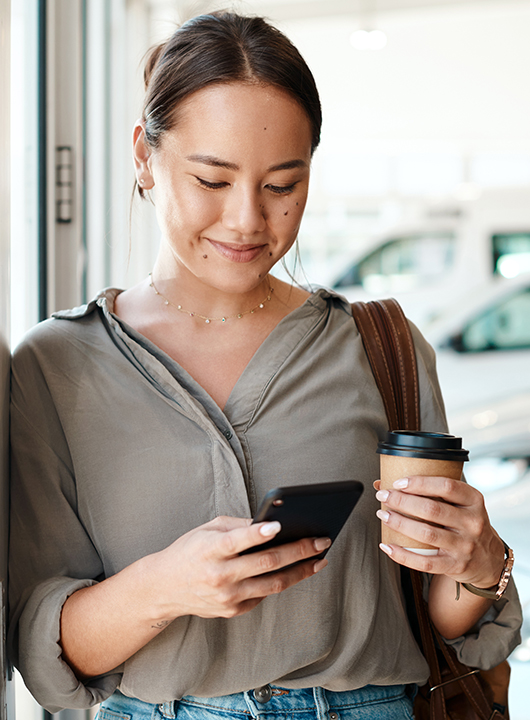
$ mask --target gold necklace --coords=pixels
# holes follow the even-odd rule
[[[230,316],[217,317],[205,316],[198,313],[186,310],[179,304],[175,304],[171,301],[157,289],[152,277],[152,273],[149,273],[150,280],[149,284],[153,289],[156,295],[161,297],[166,305],[171,306],[178,310],[178,311],[191,317],[196,317],[204,320],[207,325],[213,321],[227,322],[227,320],[235,318],[240,319],[247,314],[252,314],[258,309],[262,309],[265,307],[265,303],[271,300],[272,294],[275,289],[271,287],[269,278],[267,276],[268,290],[268,294],[262,301],[252,308],[246,311]]]

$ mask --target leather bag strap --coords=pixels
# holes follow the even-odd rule
[[[442,679],[435,642],[426,604],[423,598],[423,582],[421,574],[417,571],[409,570],[411,577],[415,605],[421,637],[423,652],[429,666],[430,673],[429,680],[429,687],[440,687],[431,693],[430,704],[430,715],[433,720],[436,718],[447,718],[445,703],[445,697],[441,686]]]
[[[399,304],[393,299],[365,302],[352,303],[352,314],[362,339],[372,371],[383,400],[390,430],[420,430],[419,384],[414,344],[409,324]],[[423,585],[421,573],[410,570],[415,603],[424,654],[430,669],[429,683],[431,688],[441,685],[442,681],[435,640],[440,648],[455,679],[460,683],[477,715],[484,720],[503,716],[491,710],[476,674],[471,674],[471,669],[458,661],[454,652],[447,646],[430,620],[426,603],[423,598]],[[431,693],[430,714],[432,720],[448,718],[443,687],[435,688]]]
[[[358,302],[352,304],[352,313],[362,338],[370,364],[384,403],[390,430],[420,430],[419,388],[414,344],[409,324],[404,315],[401,307],[394,298],[366,303]]]
[[[491,708],[486,697],[482,686],[479,680],[478,674],[472,674],[469,667],[460,662],[451,648],[446,645],[435,626],[431,624],[432,630],[440,648],[451,671],[455,678],[460,678],[459,681],[465,692],[471,705],[473,706],[478,716],[488,720],[493,720],[493,718],[502,718],[501,714]]]

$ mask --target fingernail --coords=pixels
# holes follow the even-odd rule
[[[387,522],[389,518],[389,513],[383,510],[377,510],[376,514],[378,518],[384,522]]]
[[[313,541],[314,542],[314,546],[317,551],[322,551],[330,547],[331,545],[331,540],[328,538],[318,538]]]
[[[260,532],[263,536],[268,537],[276,534],[280,531],[281,527],[280,523],[276,521],[264,524],[260,529]]]
[[[374,489],[377,489],[378,487],[378,483],[382,482],[378,479],[374,481],[373,484]]]
[[[328,564],[328,560],[325,558],[323,558],[314,563],[313,568],[313,572],[316,573]]]
[[[380,543],[379,546],[382,551],[389,555],[392,555],[392,548],[386,544]]]
[[[390,493],[386,490],[379,490],[376,494],[376,499],[382,502],[385,502],[388,498]]]
[[[393,487],[399,489],[403,489],[408,487],[409,483],[409,482],[408,478],[405,478],[397,480],[393,483]]]

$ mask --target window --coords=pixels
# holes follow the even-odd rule
[[[521,232],[517,233],[510,233],[496,234],[492,236],[493,269],[495,273],[503,276],[509,278],[515,277],[521,273],[530,271],[530,232]]]
[[[499,304],[491,308],[469,324],[463,332],[459,349],[463,352],[478,352],[490,350],[506,350],[530,348],[530,287],[513,295]]]
[[[11,234],[11,343],[14,347],[26,331],[38,321],[39,294],[38,289],[38,245],[39,223],[38,190],[39,181],[38,174],[39,141],[38,124],[38,5],[36,0],[22,0],[11,5]]]
[[[453,261],[455,238],[454,233],[426,233],[392,239],[350,267],[346,273],[333,286],[337,288],[360,285],[370,293],[397,292],[411,290],[437,279],[452,266]]]

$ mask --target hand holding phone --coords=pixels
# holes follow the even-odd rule
[[[333,543],[358,501],[363,491],[363,485],[357,481],[348,481],[314,484],[276,488],[267,493],[252,522],[279,521],[282,529],[273,539],[263,544],[248,549],[244,553],[250,553],[285,544],[304,538],[321,537],[329,537]],[[316,557],[324,557],[329,548]]]

